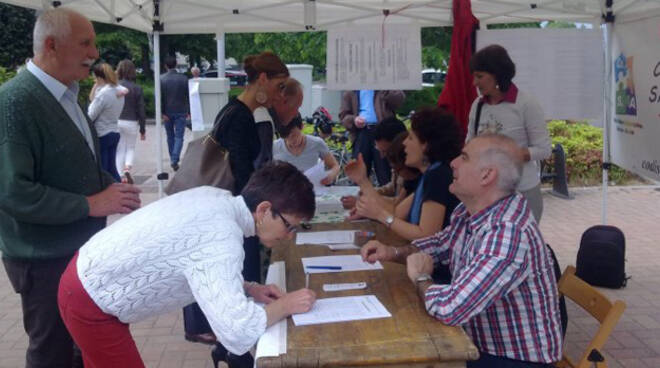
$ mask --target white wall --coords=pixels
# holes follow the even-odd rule
[[[333,120],[337,122],[340,120],[338,116],[340,109],[341,105],[341,101],[342,91],[333,90],[329,90],[325,84],[315,84],[312,88],[312,96],[311,100],[312,108],[312,113],[317,107],[321,106],[325,107],[331,115]]]
[[[303,86],[303,100],[302,105],[299,111],[302,117],[311,117],[312,113],[315,108],[312,104],[312,65],[304,64],[287,64],[290,74],[290,76],[298,80]]]

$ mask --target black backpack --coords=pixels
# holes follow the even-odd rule
[[[597,225],[586,230],[582,236],[576,262],[576,275],[586,282],[594,286],[599,286],[611,288],[617,288],[626,287],[627,279],[625,272],[625,238],[623,232],[615,226]]]

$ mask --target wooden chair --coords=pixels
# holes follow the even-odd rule
[[[573,362],[564,354],[561,361],[556,363],[556,367],[561,368],[569,367],[576,368],[587,368],[593,365],[597,368],[608,368],[605,359],[601,352],[604,345],[627,306],[622,300],[617,300],[613,303],[605,296],[593,287],[575,275],[576,268],[572,266],[567,266],[559,282],[559,292],[572,300],[600,322],[600,327],[589,344],[586,350],[577,364]]]

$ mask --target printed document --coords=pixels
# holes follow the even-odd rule
[[[364,295],[360,296],[353,296],[318,299],[310,311],[306,313],[292,315],[293,323],[298,326],[349,321],[383,318],[391,317],[391,315],[378,299],[373,295]]]
[[[309,257],[301,258],[303,265],[304,272],[311,273],[347,272],[352,271],[375,270],[383,269],[382,264],[378,261],[372,264],[364,261],[362,261],[361,255],[343,255],[331,256]],[[324,269],[323,266],[327,266],[333,268],[337,267],[339,269]],[[308,268],[308,266],[320,267],[322,268]]]

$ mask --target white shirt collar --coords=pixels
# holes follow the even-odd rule
[[[76,96],[78,95],[79,87],[78,83],[74,82],[68,87],[59,81],[48,74],[40,68],[30,60],[27,65],[27,69],[35,76],[58,101],[60,101],[66,91],[69,90]]]

